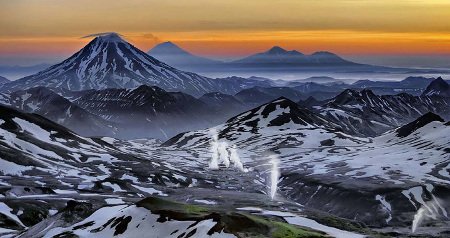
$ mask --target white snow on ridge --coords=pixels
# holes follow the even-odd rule
[[[12,214],[13,209],[12,209],[4,203],[2,202],[0,202],[0,213],[8,217],[14,221],[19,225],[23,227],[26,227],[17,216],[18,215]]]
[[[207,200],[198,199],[193,201],[195,201],[195,202],[208,205],[216,205],[217,203],[218,202]]]
[[[4,160],[0,158],[0,172],[4,175],[22,175],[22,172],[29,170],[33,169],[32,168],[31,166],[27,166],[19,165],[15,163]]]
[[[143,187],[136,185],[132,184],[134,185],[131,185],[141,191],[151,195],[154,194],[156,194],[160,196],[168,196],[168,195],[160,191],[153,188],[149,188]]]
[[[47,131],[43,129],[37,125],[29,122],[20,118],[13,118],[13,121],[19,125],[22,129],[22,130],[26,131],[30,133],[36,138],[44,141],[51,144],[54,143],[50,138],[50,132]]]
[[[44,238],[50,238],[67,231],[71,231],[76,235],[82,237],[90,237],[94,234],[98,238],[106,238],[115,237],[116,228],[117,224],[109,226],[94,233],[91,233],[91,231],[100,228],[111,219],[118,219],[121,217],[127,221],[127,226],[123,233],[120,233],[120,237],[148,237],[150,233],[154,237],[176,238],[183,234],[190,234],[192,231],[192,237],[230,238],[236,237],[234,235],[221,232],[219,233],[214,233],[210,236],[206,235],[210,229],[217,224],[211,219],[198,222],[194,221],[180,221],[172,220],[164,222],[158,222],[159,215],[153,214],[147,209],[140,207],[124,205],[117,205],[119,206],[104,207],[96,211],[87,218],[80,222],[69,227],[54,227],[48,231]],[[84,224],[92,224],[85,227],[76,229],[74,228]]]
[[[386,223],[389,223],[390,220],[392,220],[392,213],[391,215],[392,208],[390,204],[384,199],[386,198],[380,195],[376,195],[375,199],[379,201],[380,201],[380,202],[385,210],[389,213],[389,217],[386,219]]]

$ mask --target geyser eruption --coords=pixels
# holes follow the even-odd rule
[[[234,145],[229,149],[230,153],[230,159],[231,163],[233,163],[235,168],[239,169],[239,170],[244,172],[248,172],[248,169],[244,168],[244,167],[241,161],[237,150],[236,145]]]
[[[217,131],[215,129],[211,129],[210,132],[211,138],[212,138],[210,147],[211,155],[211,159],[209,163],[209,169],[219,169],[219,164],[223,164],[228,169],[232,163],[235,169],[236,168],[243,172],[248,172],[248,169],[244,168],[239,156],[237,149],[235,145],[229,146],[228,143],[223,141],[219,142],[218,137]]]
[[[270,158],[269,163],[271,164],[270,181],[270,196],[273,201],[276,195],[278,182],[279,176],[279,170],[278,166],[279,162],[278,158],[276,155],[272,155],[268,157]]]
[[[422,222],[424,218],[424,214],[426,213],[426,209],[423,207],[421,207],[414,216],[414,219],[412,225],[412,232],[413,234]]]
[[[220,162],[221,162],[228,168],[230,165],[229,154],[227,150],[227,148],[228,146],[226,142],[219,142],[218,151],[220,158]]]
[[[219,147],[217,131],[215,129],[211,129],[210,132],[212,139],[211,145],[210,149],[212,153],[210,162],[209,163],[209,168],[212,169],[219,169],[219,161],[218,163],[219,155]]]
[[[440,200],[437,198],[433,196],[433,200],[427,202],[421,206],[414,216],[414,219],[412,225],[412,233],[415,233],[417,229],[421,224],[424,221],[428,219],[437,220],[441,215],[440,213],[441,211],[443,216],[447,217],[447,213],[445,209],[441,204]]]

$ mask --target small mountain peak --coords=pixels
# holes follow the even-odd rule
[[[444,85],[442,86],[447,85],[449,84],[441,77],[439,77],[437,78],[431,82],[431,84],[438,85]]]
[[[323,102],[318,100],[312,96],[310,96],[305,100],[300,100],[297,104],[303,107],[309,108],[314,106],[318,106],[322,104]]]
[[[266,53],[271,54],[280,54],[287,53],[288,51],[284,49],[279,46],[275,46],[273,47],[266,52]]]
[[[276,126],[281,126],[291,122],[300,126],[317,125],[321,125],[325,122],[319,118],[316,114],[304,108],[300,108],[298,104],[284,97],[279,97],[279,98],[236,116],[228,120],[227,123],[231,128],[236,128],[244,125],[253,127],[252,131],[256,131],[262,128]],[[272,119],[268,122],[260,119],[262,118],[268,118]],[[254,122],[249,125],[249,121]]]
[[[439,78],[434,79],[427,87],[425,91],[424,91],[422,95],[425,96],[431,96],[435,95],[447,97],[450,97],[450,85],[441,77],[437,77]]]
[[[420,76],[409,76],[407,77],[400,82],[418,82],[431,80],[432,82],[433,78],[428,78]]]
[[[179,46],[174,43],[170,41],[166,41],[166,42],[161,43],[155,46],[156,47],[170,49],[182,49]]]
[[[271,102],[273,103],[277,103],[285,101],[291,102],[295,104],[294,102],[283,96],[282,96],[278,98]]]
[[[330,102],[340,105],[349,104],[347,103],[353,102],[353,101],[361,96],[361,93],[353,89],[345,89],[345,90],[332,99]]]
[[[359,92],[357,90],[351,89],[345,89],[343,92],[338,95],[338,96],[341,95],[345,95],[354,96],[359,95]]]
[[[160,54],[168,54],[177,55],[181,54],[186,55],[192,55],[174,43],[170,41],[166,41],[155,46],[150,50],[149,49],[148,54],[152,55],[153,54],[157,55]]]
[[[158,45],[165,46],[176,46],[177,48],[177,45],[170,41],[166,41],[166,42],[161,43]]]
[[[372,90],[368,89],[364,89],[360,91],[360,94],[363,95],[367,95],[369,97],[376,97],[376,96],[375,92],[374,94]]]
[[[151,86],[144,84],[142,85],[141,85],[133,90],[132,91],[136,93],[137,91],[137,93],[142,92],[151,92],[160,91],[164,91],[164,90],[156,86]]]
[[[431,112],[428,112],[417,119],[401,127],[396,130],[397,134],[397,136],[402,137],[404,137],[408,136],[420,128],[421,128],[434,121],[443,122],[445,121],[440,116],[435,114]]]
[[[339,57],[335,54],[327,51],[320,51],[316,52],[314,52],[314,53],[310,55],[312,56],[320,56],[325,57],[323,56],[332,57]]]

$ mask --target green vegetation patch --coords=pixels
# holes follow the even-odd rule
[[[179,203],[154,197],[150,197],[138,202],[137,206],[143,207],[150,210],[152,213],[160,215],[158,222],[164,222],[169,220],[192,221],[198,222],[211,219],[217,224],[208,231],[208,236],[218,232],[224,232],[236,235],[238,237],[263,237],[286,238],[305,238],[328,237],[325,233],[286,223],[283,219],[279,218],[254,215],[243,212],[238,212],[222,210],[215,207],[209,207],[194,205]]]

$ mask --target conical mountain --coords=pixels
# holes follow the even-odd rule
[[[147,52],[151,56],[157,59],[173,66],[181,69],[186,70],[204,71],[206,67],[213,67],[222,65],[224,63],[199,56],[194,55],[175,44],[169,41],[157,45]]]
[[[148,55],[126,41],[118,33],[109,33],[107,34],[99,35],[79,51],[64,61],[38,73],[9,83],[2,87],[2,91],[14,91],[39,86],[60,88],[64,88],[76,91],[91,89],[122,88],[134,88],[144,84],[148,85],[157,86],[168,91],[182,91],[193,95],[200,96],[205,93],[215,91],[219,88],[218,81],[192,73],[179,70],[164,63]]]

